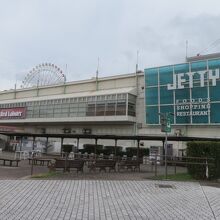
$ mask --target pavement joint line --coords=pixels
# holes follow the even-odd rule
[[[220,188],[216,188],[203,186],[196,182],[181,182],[169,181],[169,184],[175,186],[175,190],[170,188],[159,188],[154,184],[168,184],[168,181],[150,180],[141,181],[137,180],[80,180],[31,180],[0,180],[0,193],[1,197],[0,206],[0,219],[8,219],[12,220],[25,219],[115,219],[195,219],[219,219],[220,215],[220,211],[218,207],[220,203]]]

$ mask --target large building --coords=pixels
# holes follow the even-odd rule
[[[161,131],[161,114],[170,113],[172,126],[171,135],[176,135],[204,137],[220,137],[219,133],[220,129],[220,117],[219,113],[220,105],[220,78],[219,74],[220,62],[220,57],[218,53],[217,55],[199,57],[189,60],[185,63],[153,68],[148,68],[143,71],[139,71],[136,73],[99,78],[46,86],[39,86],[22,89],[17,89],[0,92],[0,120],[1,124],[0,129],[7,129],[7,126],[27,132],[36,133],[58,134],[63,133],[85,134],[144,135],[165,135]],[[126,146],[135,146],[135,141],[120,141],[117,145]],[[155,145],[161,145],[161,142],[151,142],[142,142],[141,146],[148,147]],[[113,143],[113,141],[102,140],[100,143],[108,145]],[[183,147],[181,143],[173,143],[175,149]],[[90,143],[92,140],[84,140],[84,143]]]
[[[217,58],[207,59],[207,56],[204,56],[192,59],[192,61],[185,63],[154,68],[145,69],[145,77],[146,95],[145,99],[146,109],[146,123],[149,125],[156,125],[160,124],[160,114],[157,112],[166,113],[170,112],[172,117],[172,123],[176,129],[180,129],[181,134],[186,136],[219,137],[219,133],[220,117],[219,113],[220,105],[220,77],[219,73],[220,63],[219,53]]]
[[[23,89],[5,91],[0,93],[0,117],[1,125],[0,129],[6,129],[6,126],[13,126],[14,128],[23,132],[34,133],[60,134],[61,133],[86,134],[102,134],[131,135],[136,134],[136,117],[142,117],[136,111],[136,105],[141,105],[140,109],[143,109],[142,115],[144,115],[144,75],[141,71],[137,76],[131,74],[87,80],[82,81],[65,83],[57,85],[43,86],[34,87]],[[135,142],[124,141],[117,143],[123,146],[133,146]],[[139,104],[137,97],[137,84],[142,83],[140,87],[141,100]],[[84,140],[84,142],[80,141],[80,144],[87,143],[91,143],[91,140]],[[114,145],[114,140],[104,142],[107,144]],[[69,140],[69,143],[75,144],[75,140]]]

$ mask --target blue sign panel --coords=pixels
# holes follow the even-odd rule
[[[220,123],[220,69],[220,59],[212,59],[210,60],[205,60],[188,63],[145,69],[145,96],[146,118],[146,124],[159,124],[159,113],[173,113],[172,124],[216,124]]]

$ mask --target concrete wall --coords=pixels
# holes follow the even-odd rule
[[[75,93],[92,91],[96,91],[96,81],[94,78],[89,80],[84,80],[76,82],[71,82],[64,84],[61,85],[47,86],[36,88],[36,87],[25,89],[10,90],[6,91],[0,92],[0,101],[2,100],[19,99],[31,97],[42,96],[68,94]],[[119,88],[134,87],[136,84],[135,78],[135,74],[128,74],[124,75],[116,76],[100,78],[98,81],[98,90],[102,90]]]

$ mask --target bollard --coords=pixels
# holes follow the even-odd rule
[[[35,153],[33,151],[32,155],[32,159],[31,170],[31,177],[33,174],[33,169],[34,163]]]
[[[64,172],[68,171],[67,170],[67,164],[68,154],[69,153],[65,152],[65,163]]]
[[[157,154],[155,157],[155,176],[157,176]]]

